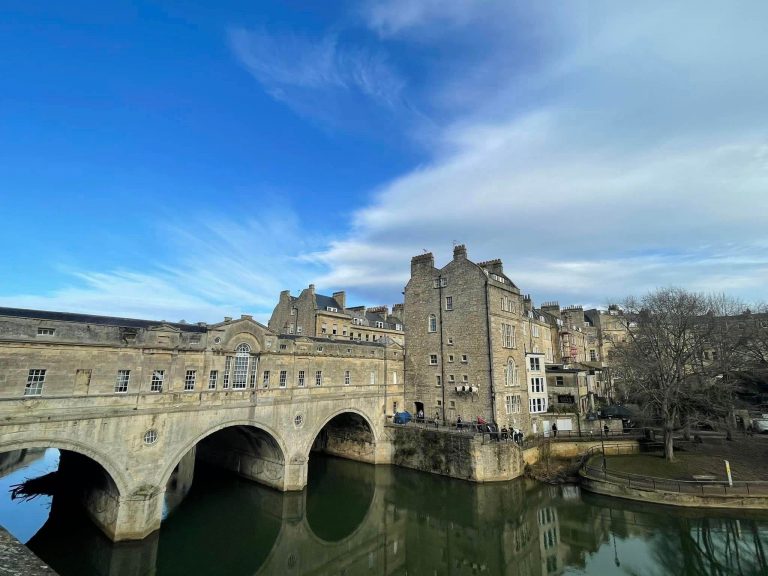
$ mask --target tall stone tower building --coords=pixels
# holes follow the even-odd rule
[[[405,288],[404,321],[406,329],[405,402],[407,409],[416,412],[423,410],[428,417],[439,416],[442,421],[454,422],[459,415],[466,422],[481,416],[488,420],[529,431],[531,427],[531,411],[546,412],[546,401],[537,403],[532,409],[529,403],[528,383],[529,369],[535,367],[545,387],[543,351],[534,355],[541,360],[530,361],[532,350],[526,350],[530,324],[530,319],[519,289],[504,273],[501,260],[476,263],[469,261],[465,245],[454,247],[453,260],[442,268],[435,268],[433,255],[429,253],[413,257],[411,263],[411,277]]]

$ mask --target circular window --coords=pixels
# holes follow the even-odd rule
[[[214,343],[216,344],[220,344],[221,342],[221,337],[218,337],[218,336],[214,338]]]
[[[300,428],[303,424],[303,417],[301,414],[297,414],[294,419],[294,423],[296,428]]]
[[[143,438],[144,444],[149,445],[156,443],[158,438],[158,434],[156,430],[152,429],[146,431]]]

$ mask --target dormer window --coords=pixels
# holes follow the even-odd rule
[[[380,321],[376,321],[375,325],[377,329],[378,328],[384,328],[384,322]]]
[[[334,312],[338,312],[338,308],[330,306],[327,306],[326,309],[327,311]]]
[[[398,331],[402,331],[402,324],[396,324],[395,329]]]
[[[55,329],[51,328],[45,328],[39,327],[37,330],[37,335],[42,336],[54,336],[55,332]]]
[[[505,283],[505,279],[497,274],[491,274],[491,277],[495,280],[501,283]]]

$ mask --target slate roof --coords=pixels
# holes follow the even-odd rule
[[[318,309],[327,310],[328,307],[332,307],[337,309],[340,313],[343,309],[342,306],[332,297],[327,296],[318,294],[315,294],[316,305]]]
[[[181,331],[201,333],[207,332],[207,327],[194,324],[185,324],[151,320],[147,320],[104,316],[59,312],[0,307],[0,316],[22,318],[70,322],[89,324],[141,328],[145,329],[162,325],[168,325]]]

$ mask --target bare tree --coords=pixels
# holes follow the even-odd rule
[[[703,352],[709,348],[712,325],[708,297],[676,288],[664,288],[648,294],[640,299],[628,298],[623,306],[629,329],[624,341],[614,343],[611,361],[621,381],[624,393],[628,399],[638,404],[652,417],[660,421],[664,432],[664,453],[667,460],[674,460],[673,436],[675,428],[692,408],[706,405],[706,398],[711,396],[713,389],[707,374],[702,369]]]

